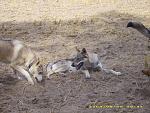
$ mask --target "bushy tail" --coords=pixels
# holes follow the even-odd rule
[[[115,71],[111,69],[109,69],[103,68],[103,65],[99,62],[98,66],[102,69],[101,70],[105,72],[106,73],[111,74],[109,73],[116,75],[121,75],[123,73]]]

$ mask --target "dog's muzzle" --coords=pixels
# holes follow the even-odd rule
[[[37,82],[41,82],[43,79],[41,74],[37,75],[39,76],[35,76],[35,78]]]

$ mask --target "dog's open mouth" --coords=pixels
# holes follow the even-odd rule
[[[72,67],[76,67],[77,71],[78,70],[83,66],[84,62],[82,61],[80,62],[76,65],[75,66],[73,62]]]

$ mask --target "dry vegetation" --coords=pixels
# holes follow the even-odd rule
[[[68,0],[59,1],[43,0],[30,0],[30,2],[26,0],[20,0],[20,2],[13,0],[0,1],[1,10],[0,11],[0,37],[4,39],[6,38],[17,39],[24,41],[28,45],[40,54],[42,58],[43,64],[45,64],[49,61],[52,61],[63,58],[67,58],[71,53],[75,51],[75,45],[80,48],[85,47],[89,51],[96,51],[101,57],[102,63],[109,68],[113,68],[124,73],[120,76],[108,75],[104,73],[91,73],[92,79],[86,80],[83,74],[69,74],[65,77],[59,76],[55,76],[50,80],[46,80],[44,85],[30,86],[25,86],[26,81],[20,81],[15,79],[11,69],[4,64],[1,64],[0,71],[0,113],[146,113],[150,112],[150,82],[148,77],[143,75],[140,70],[144,68],[144,55],[150,53],[147,49],[147,39],[135,30],[126,28],[127,21],[133,20],[142,21],[145,25],[150,26],[150,4],[148,0],[139,1],[137,0],[124,1],[118,0],[72,0],[72,3]],[[130,108],[90,109],[86,107],[92,103],[97,103],[100,105],[142,105],[143,108]]]

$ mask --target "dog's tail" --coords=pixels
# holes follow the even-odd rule
[[[103,67],[103,65],[99,62],[98,66],[102,69],[101,70],[105,72],[106,73],[111,74],[109,73],[116,75],[121,75],[123,73],[115,71],[111,69],[107,69]]]
[[[110,73],[114,74],[115,75],[121,75],[121,72],[118,72],[111,69],[103,69],[105,68],[101,69],[105,72],[109,74]]]
[[[145,36],[150,39],[150,29],[145,27],[141,22],[129,22],[127,25],[127,27],[130,27],[135,29],[141,33]]]

